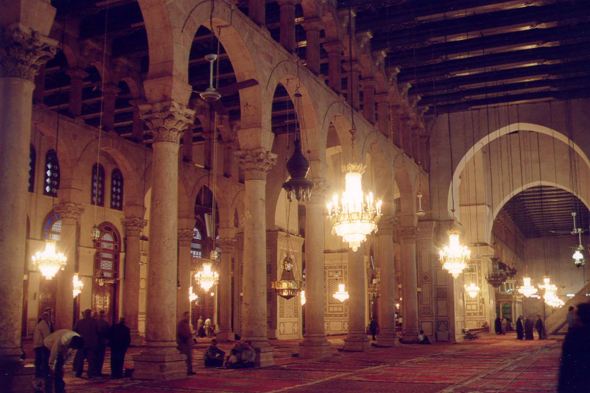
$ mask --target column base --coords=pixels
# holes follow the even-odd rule
[[[377,342],[373,344],[373,346],[380,347],[392,347],[398,345],[399,345],[399,341],[397,337],[395,336],[378,336],[377,338]]]
[[[231,342],[235,341],[235,336],[234,332],[230,330],[228,331],[223,331],[223,330],[218,333],[217,332],[216,338],[218,342]]]
[[[143,336],[141,336],[138,330],[131,330],[130,334],[131,338],[131,341],[130,346],[135,347],[139,347],[144,345]]]
[[[31,392],[33,380],[35,375],[35,369],[32,363],[27,366],[26,367],[24,362],[17,358],[17,360],[0,360],[0,386],[2,386],[2,391],[19,393],[22,392]]]
[[[402,333],[401,342],[404,343],[417,343],[418,341],[418,336],[419,332],[417,331],[405,331],[403,332]]]
[[[331,357],[331,347],[329,342],[325,338],[321,339],[310,339],[304,338],[304,340],[299,343],[299,357],[304,359],[317,358],[322,358]]]
[[[274,347],[270,346],[266,340],[267,339],[259,340],[261,339],[242,337],[242,341],[250,341],[252,346],[255,350],[256,354],[255,365],[257,367],[266,367],[274,365]]]
[[[369,338],[364,334],[362,335],[350,335],[343,341],[345,342],[344,347],[340,350],[350,352],[364,352],[369,351],[371,347]]]
[[[186,356],[179,353],[177,349],[173,346],[159,347],[151,347],[147,346],[145,351],[140,354],[133,357],[135,368],[133,375],[133,379],[144,380],[167,380],[180,379],[186,377],[187,373],[186,362]]]

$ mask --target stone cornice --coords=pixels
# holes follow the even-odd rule
[[[240,151],[235,152],[235,155],[241,168],[244,172],[246,180],[266,180],[266,176],[268,172],[277,162],[277,155],[262,148],[252,150]]]
[[[15,77],[33,81],[40,67],[55,56],[56,52],[56,47],[50,43],[52,40],[47,39],[34,31],[30,34],[25,33],[18,27],[14,27],[9,29],[0,29],[0,78]]]
[[[193,121],[194,111],[187,108],[186,106],[173,101],[150,104],[143,104],[139,105],[141,119],[143,120],[152,134],[154,139],[154,143],[163,142],[170,142],[178,144],[184,131]]]
[[[136,237],[140,236],[142,230],[147,224],[147,220],[144,220],[138,217],[131,217],[133,218],[128,218],[121,221],[125,228],[127,237],[131,237],[135,236]]]

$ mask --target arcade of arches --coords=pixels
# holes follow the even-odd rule
[[[193,325],[200,316],[212,318],[220,342],[234,340],[235,333],[254,344],[257,366],[272,366],[276,340],[299,340],[297,351],[301,358],[331,357],[330,336],[345,335],[343,351],[372,351],[366,328],[373,317],[381,325],[376,344],[387,348],[416,342],[421,329],[431,342],[462,342],[466,329],[486,330],[499,315],[511,319],[542,314],[554,334],[563,326],[566,308],[588,291],[585,269],[575,267],[571,255],[579,237],[570,235],[572,210],[577,213],[579,227],[589,228],[590,179],[588,98],[534,100],[433,112],[398,74],[394,59],[386,61],[387,51],[371,49],[371,33],[354,30],[356,13],[338,7],[335,1],[260,1],[129,0],[89,1],[1,0],[0,47],[0,358],[16,379],[22,342],[30,339],[40,313],[50,306],[56,329],[71,328],[84,309],[105,310],[110,323],[124,316],[132,334],[132,344],[141,348],[134,357],[134,379],[173,379],[185,375],[184,360],[176,350],[176,325],[184,311],[191,311]],[[352,160],[366,164],[362,187],[384,202],[377,230],[354,252],[333,232],[325,210],[326,201],[345,187],[341,166]],[[289,178],[285,167],[298,137],[311,167],[307,177],[316,183],[308,202],[289,201],[282,185]],[[448,241],[447,230],[459,229],[462,243],[472,250],[468,268],[456,279],[443,269],[437,253]],[[525,274],[540,284],[548,274],[567,306],[555,309],[543,306],[541,299],[521,297],[516,290]],[[296,276],[304,281],[306,302],[303,307],[300,294],[289,300],[277,296],[269,284],[280,277],[284,257],[292,256]],[[51,281],[42,276],[30,259],[50,239],[67,258],[67,264]],[[213,249],[219,251],[219,284],[204,292],[193,277]],[[225,96],[212,104],[197,94],[208,86],[209,66],[203,55],[219,52],[215,82]],[[499,264],[517,269],[515,274],[496,289],[485,280]],[[351,296],[343,303],[333,297],[342,282]],[[84,283],[80,296],[72,297],[74,274]],[[472,282],[481,289],[473,298],[464,287]],[[99,227],[100,238],[91,239],[92,227]],[[189,287],[199,299],[189,300]],[[269,23],[272,12],[281,17]]]

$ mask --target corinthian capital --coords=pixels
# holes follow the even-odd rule
[[[328,194],[330,189],[330,182],[323,178],[315,178],[311,180],[313,180],[314,184],[310,200],[306,203],[311,204],[318,204],[322,205],[326,204],[328,198]]]
[[[398,228],[398,232],[400,237],[402,241],[408,243],[415,242],[418,230],[419,229],[415,226],[399,226]]]
[[[7,29],[0,29],[0,78],[7,77],[16,77],[33,81],[35,76],[42,65],[55,56],[56,52],[55,46],[50,43],[53,40],[45,39],[38,33],[34,31],[29,34],[25,33],[18,27]]]
[[[77,221],[81,215],[84,211],[84,207],[80,204],[78,204],[71,202],[64,202],[54,206],[54,211],[63,219],[67,221]]]
[[[126,236],[131,237],[136,236],[140,236],[142,230],[147,224],[147,220],[144,220],[138,217],[133,217],[122,220],[122,223],[125,228],[126,232]]]
[[[185,106],[173,101],[162,102],[151,104],[143,104],[139,105],[140,112],[140,116],[147,126],[152,134],[154,139],[154,143],[161,142],[172,142],[178,144],[184,131],[193,122],[194,111],[189,109]]]
[[[232,238],[221,238],[217,240],[216,241],[216,245],[220,247],[222,251],[222,255],[224,253],[231,253],[233,250],[236,244],[236,239]]]
[[[244,172],[246,180],[265,180],[267,172],[277,163],[277,155],[262,148],[261,148],[251,150],[241,151],[234,152],[240,166]]]
[[[194,230],[189,228],[184,228],[182,229],[178,229],[178,243],[182,246],[190,246],[192,240],[194,236]]]

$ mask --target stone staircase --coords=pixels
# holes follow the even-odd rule
[[[577,292],[574,297],[570,298],[564,305],[547,318],[545,325],[547,335],[557,334],[567,323],[566,318],[567,313],[570,306],[575,306],[581,303],[590,303],[590,296],[587,295],[590,294],[590,282]]]

